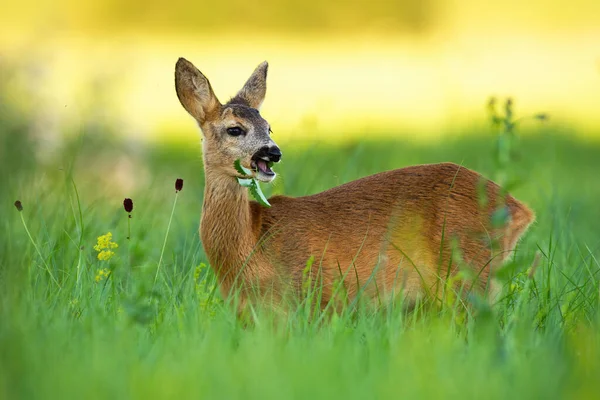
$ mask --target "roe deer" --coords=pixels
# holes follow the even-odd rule
[[[224,105],[219,102],[207,78],[189,61],[181,58],[176,62],[175,81],[177,95],[184,108],[198,123],[203,134],[202,146],[205,175],[205,188],[200,230],[202,243],[223,295],[228,296],[232,290],[239,291],[241,307],[250,299],[259,298],[280,301],[285,295],[300,296],[306,262],[312,255],[315,265],[310,272],[314,282],[322,282],[321,309],[334,297],[333,289],[335,280],[342,282],[349,299],[360,294],[372,298],[384,295],[389,299],[401,292],[412,302],[419,294],[431,291],[464,266],[473,271],[472,289],[485,291],[495,270],[513,251],[519,238],[534,220],[534,214],[527,206],[501,191],[498,185],[475,172],[453,163],[419,165],[380,173],[350,182],[318,194],[296,198],[277,196],[270,198],[271,208],[264,207],[248,199],[248,189],[238,184],[234,162],[239,159],[242,166],[252,170],[255,178],[263,182],[271,182],[276,175],[269,166],[281,159],[281,152],[270,136],[270,125],[258,112],[266,93],[267,62],[260,64],[239,92]],[[491,222],[491,216],[501,205],[508,212],[506,221],[500,228]]]

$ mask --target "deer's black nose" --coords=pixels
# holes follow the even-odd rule
[[[282,154],[279,148],[275,145],[273,146],[265,146],[260,149],[252,158],[261,158],[266,161],[275,162],[279,162],[281,158]]]
[[[279,162],[282,156],[282,154],[280,150],[277,146],[273,146],[268,148],[267,155],[271,161],[275,162]]]

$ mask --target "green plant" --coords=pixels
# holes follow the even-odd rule
[[[244,187],[248,188],[253,198],[260,204],[266,207],[270,207],[271,206],[261,189],[258,180],[252,176],[252,171],[242,166],[239,159],[234,162],[234,166],[237,172],[243,176],[237,178],[239,184]],[[269,163],[269,167],[273,164]]]
[[[137,187],[134,231],[127,242],[128,225],[121,206],[122,194],[100,189],[88,164],[101,154],[110,161],[115,146],[77,150],[86,163],[73,170],[77,177],[80,207],[68,203],[73,187],[65,185],[65,174],[32,162],[32,177],[18,171],[1,189],[0,290],[0,398],[46,398],[49,393],[62,398],[263,398],[359,399],[370,398],[480,398],[482,393],[493,399],[530,398],[593,398],[599,392],[600,344],[600,244],[594,222],[600,218],[596,200],[600,195],[596,172],[600,169],[599,143],[576,141],[551,126],[544,136],[521,135],[517,150],[537,157],[518,161],[533,179],[515,189],[539,214],[537,226],[525,237],[507,268],[500,271],[507,288],[493,308],[475,298],[460,298],[463,275],[446,285],[443,307],[432,307],[420,299],[416,304],[397,304],[382,295],[381,302],[329,309],[329,314],[312,313],[306,301],[297,311],[275,317],[259,307],[252,311],[253,324],[245,325],[236,318],[235,308],[223,301],[197,235],[202,186],[192,178],[167,229],[169,238],[165,245],[165,221],[173,211],[167,208],[173,192],[155,189],[168,184],[174,174],[195,177],[200,164],[195,150],[186,144],[150,148],[138,167],[152,170],[153,179]],[[494,159],[480,156],[490,149],[489,138],[474,135],[450,141],[441,146],[415,143],[399,134],[395,141],[371,140],[342,146],[317,146],[289,154],[289,162],[282,165],[281,192],[298,197],[339,184],[336,173],[323,173],[325,166],[353,165],[344,181],[407,164],[450,160],[494,172]],[[108,281],[94,282],[99,266],[109,269],[97,256],[97,235],[111,231],[120,247],[114,250],[114,273]],[[319,254],[298,281],[313,305],[319,301]],[[17,197],[23,201],[25,221],[34,241],[30,240],[12,203]],[[348,295],[341,275],[331,289],[345,302]],[[163,254],[158,285],[154,285],[158,257]],[[42,258],[61,286],[53,283]],[[300,171],[289,166],[314,165]],[[7,171],[11,160],[0,159]],[[125,243],[131,254],[126,260]]]
[[[497,107],[497,98],[491,97],[488,102],[487,110],[492,127],[498,130],[495,153],[496,169],[496,182],[506,190],[510,190],[516,186],[519,182],[514,176],[509,176],[511,165],[515,160],[517,139],[516,128],[523,122],[529,119],[534,119],[540,121],[545,121],[549,118],[547,114],[543,113],[538,113],[531,116],[518,118],[514,118],[513,101],[510,97],[506,99],[502,112],[498,112]]]

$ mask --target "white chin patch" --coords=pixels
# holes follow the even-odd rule
[[[273,181],[275,179],[276,175],[276,173],[272,172],[272,174],[264,174],[263,172],[259,171],[255,174],[258,180],[265,183],[269,183]]]

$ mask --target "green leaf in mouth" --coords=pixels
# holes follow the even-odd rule
[[[234,163],[234,168],[235,168],[237,172],[246,177],[251,177],[252,175],[252,171],[249,169],[248,169],[241,165],[241,163],[240,159],[237,159]]]
[[[244,187],[249,187],[253,184],[251,183],[255,180],[252,178],[247,179],[245,178],[240,178],[238,177],[237,179],[239,184]]]
[[[238,173],[244,176],[242,177],[237,177],[238,183],[243,187],[247,187],[254,198],[257,202],[263,206],[267,207],[271,207],[271,206],[261,189],[259,183],[256,178],[252,177],[252,171],[242,166],[239,159],[234,162],[234,167]]]
[[[257,202],[263,206],[268,207],[272,207],[263,193],[257,180],[256,179],[252,179],[252,183],[249,187],[250,192]]]

